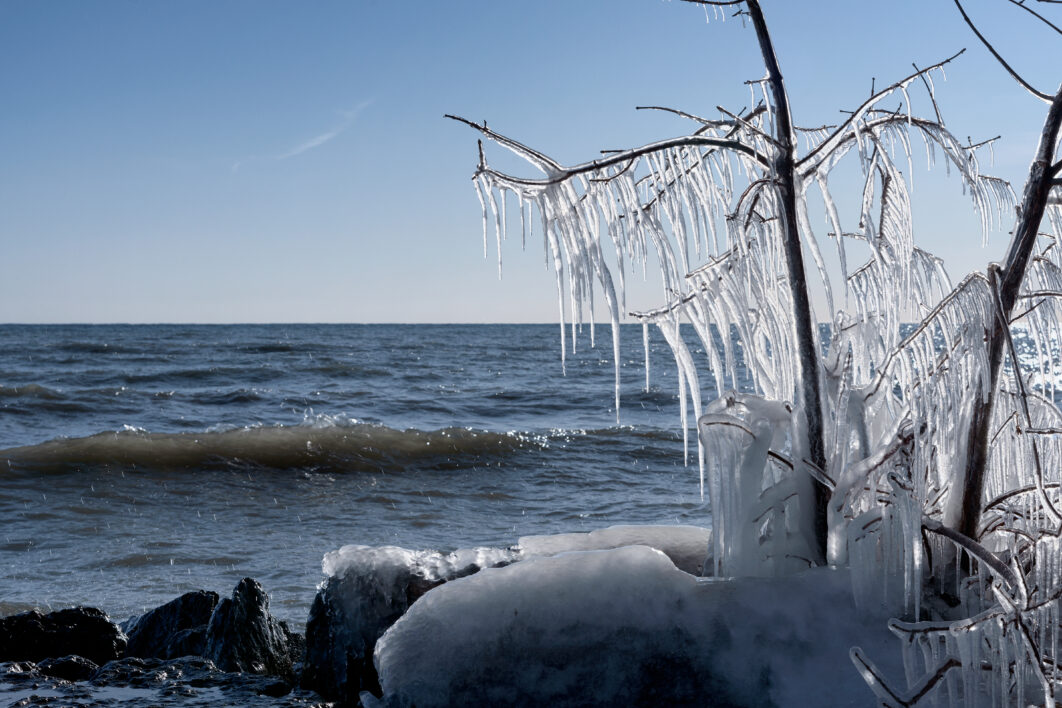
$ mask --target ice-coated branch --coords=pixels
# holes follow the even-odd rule
[[[564,167],[544,155],[482,125],[458,116],[447,114],[446,117],[470,126],[494,141],[512,150],[537,166],[548,176],[544,179],[519,178],[482,167],[477,173],[487,172],[510,183],[541,187],[564,182],[578,175],[599,171],[618,164],[622,164],[642,156],[681,147],[713,147],[733,150],[748,156],[765,167],[769,166],[768,158],[753,148],[737,140],[698,135],[683,136],[660,141],[636,148],[612,153],[606,157],[569,167]]]
[[[970,18],[959,0],[953,0],[959,10],[964,20],[978,38],[1007,72],[1024,88],[1033,95],[1048,103],[1052,102],[1052,96],[1043,92],[1038,90],[1029,83],[1015,70],[1010,65],[999,53],[979,30]]]
[[[901,356],[905,349],[934,325],[936,318],[942,314],[951,304],[959,299],[972,287],[988,285],[988,281],[985,274],[974,272],[965,277],[931,312],[926,315],[915,329],[911,331],[899,346],[891,352],[879,368],[879,373],[873,385],[866,390],[865,398],[869,399],[878,392],[883,383],[889,380],[889,370],[896,359]]]
[[[827,139],[797,162],[797,167],[801,168],[820,153],[829,154],[835,150],[845,134],[855,123],[861,119],[868,109],[895,91],[903,89],[913,80],[919,76],[923,76],[946,65],[966,51],[963,49],[944,60],[922,69],[896,82],[879,91],[866,100],[841,123]]]
[[[485,124],[481,125],[459,116],[449,114],[445,114],[444,117],[463,123],[475,129],[493,141],[503,146],[532,163],[546,174],[551,174],[562,169],[559,164],[544,154],[490,129]],[[480,153],[480,167],[483,167],[483,156],[481,148]]]
[[[671,113],[693,121],[707,128],[726,128],[736,126],[736,121],[713,120],[705,118],[677,109],[661,106],[635,106],[635,110],[653,110]]]
[[[947,655],[933,670],[928,672],[909,689],[903,693],[899,693],[890,688],[875,665],[865,656],[860,648],[854,646],[850,651],[850,659],[882,705],[891,708],[908,708],[915,705],[931,691],[947,674],[951,669],[961,667],[961,662],[953,656]]]
[[[739,125],[763,138],[776,148],[784,149],[783,145],[779,143],[776,139],[747,120],[729,111],[721,106],[716,106],[717,110],[731,118],[735,124]]]
[[[657,204],[667,189],[673,186],[680,177],[687,177],[694,169],[705,161],[711,153],[706,151],[699,162],[689,165],[681,175],[675,175],[662,187],[657,191],[656,195],[644,203],[642,208],[647,211]],[[746,122],[750,121],[766,111],[766,106],[761,104],[743,117]],[[729,124],[731,129],[724,135],[724,139],[728,139],[738,132],[740,126],[732,125],[727,122],[722,122],[724,126]],[[636,187],[641,187],[643,182],[650,177],[645,177],[637,183]],[[701,130],[706,130],[708,126],[704,126],[695,134],[699,134]],[[660,110],[671,110],[665,108],[651,107]]]
[[[1032,635],[1023,613],[1027,610],[1027,596],[1023,597],[1023,606],[1019,606],[1008,596],[997,587],[993,587],[993,591],[1001,605],[1011,614],[1011,620],[1017,628],[1030,659],[1029,663],[1034,669],[1044,694],[1044,706],[1056,706],[1054,698],[1054,686],[1052,681],[1048,679],[1044,671],[1044,661],[1042,651]]]
[[[1005,581],[1009,587],[1014,588],[1019,585],[1019,579],[1012,569],[982,545],[972,538],[946,526],[935,519],[925,517],[921,520],[923,528],[927,531],[948,539],[993,570],[996,576]]]

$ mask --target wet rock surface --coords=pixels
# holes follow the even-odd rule
[[[219,601],[218,594],[201,590],[188,593],[118,626],[97,609],[76,608],[43,615],[35,611],[0,619],[0,666],[0,705],[86,708],[100,706],[322,706],[319,694],[295,688],[305,651],[305,639],[269,614],[269,598],[260,584],[248,577],[238,584],[231,597]]]
[[[231,598],[222,599],[214,611],[206,630],[204,656],[214,661],[220,669],[281,677],[289,682],[295,680],[295,665],[302,656],[292,656],[299,650],[286,624],[274,618],[269,612],[269,598],[260,584],[251,578],[245,578],[236,587]]]
[[[72,708],[93,708],[107,706],[322,706],[320,697],[311,692],[293,691],[288,683],[275,677],[221,671],[210,661],[197,656],[172,660],[130,658],[111,661],[95,670],[87,679],[77,682],[47,675],[44,663],[20,662],[0,664],[0,704],[14,706],[62,706]]]
[[[51,677],[73,681],[89,680],[100,668],[93,662],[80,656],[72,655],[65,657],[44,660],[37,666],[41,673]]]
[[[85,607],[77,607],[44,614],[36,610],[0,618],[0,661],[36,661],[73,655],[83,657],[97,664],[102,664],[123,656],[128,639],[118,626],[101,610]]]
[[[128,637],[128,644],[124,655],[133,657],[171,659],[191,655],[202,655],[205,649],[206,629],[212,614],[219,601],[218,593],[200,590],[185,594],[166,604],[123,623],[122,627]]]

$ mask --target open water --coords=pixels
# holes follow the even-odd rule
[[[228,595],[241,577],[254,576],[272,596],[273,613],[297,626],[303,624],[319,581],[322,554],[349,543],[442,549],[515,543],[520,535],[589,530],[624,523],[711,523],[707,506],[700,498],[693,431],[689,466],[685,466],[674,360],[660,334],[650,337],[651,386],[646,392],[641,326],[623,326],[621,424],[614,411],[612,351],[608,328],[599,326],[597,347],[591,350],[586,327],[562,377],[557,325],[6,326],[0,330],[0,614],[87,604],[123,619],[198,587]],[[711,399],[710,380],[701,381],[705,399]]]

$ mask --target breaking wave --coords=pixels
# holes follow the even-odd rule
[[[412,465],[421,468],[455,468],[489,464],[520,449],[542,447],[546,441],[520,433],[500,433],[452,427],[432,431],[392,429],[387,426],[326,418],[298,425],[258,426],[193,433],[153,433],[137,429],[100,433],[82,438],[61,438],[34,445],[0,450],[0,466],[37,471],[62,471],[80,467],[114,466],[118,467],[208,469],[249,467],[322,470],[330,472],[400,470]]]

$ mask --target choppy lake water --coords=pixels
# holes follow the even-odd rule
[[[620,523],[709,523],[708,507],[699,496],[695,443],[688,468],[684,463],[674,360],[659,333],[650,338],[652,384],[646,392],[641,326],[623,326],[621,424],[615,418],[611,337],[599,326],[594,350],[586,327],[562,377],[558,328],[554,325],[7,326],[0,332],[0,613],[84,604],[100,607],[119,620],[199,587],[227,595],[242,576],[262,581],[280,617],[301,626],[318,583],[322,554],[348,543],[446,549],[479,545],[511,545],[521,535],[587,530]]]

